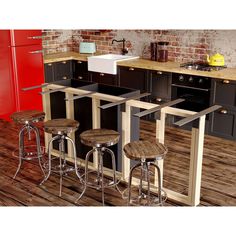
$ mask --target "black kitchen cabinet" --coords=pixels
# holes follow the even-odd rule
[[[210,132],[212,135],[228,139],[235,140],[236,140],[236,110],[232,110],[228,107],[224,106],[224,107],[220,109],[212,114],[211,115],[211,123]]]
[[[160,71],[151,71],[150,74],[150,82],[151,102],[159,104],[163,102],[166,102],[171,100],[171,73],[164,72]]]
[[[56,92],[50,94],[50,98],[51,114],[51,119],[67,118],[66,117],[66,108],[65,93],[63,92]],[[64,80],[56,81],[55,84],[72,87],[73,88],[77,88],[85,86],[92,83],[86,81],[80,80],[66,79],[68,80]],[[53,145],[54,149],[59,149],[59,146],[57,142],[54,142]],[[65,143],[65,149],[67,153],[67,140]],[[79,101],[81,105],[81,102],[84,102],[83,101],[75,100],[75,104],[78,101]],[[84,112],[85,118],[86,116],[86,110],[85,108]]]
[[[229,106],[233,109],[235,109],[236,103],[236,83],[235,81],[223,80],[215,79],[213,82],[213,92],[214,90],[213,99],[213,103],[216,104],[224,105]]]
[[[160,105],[171,100],[171,82],[172,74],[167,72],[157,71],[150,71],[150,91],[151,93],[149,101],[152,103],[156,103],[156,104]],[[157,112],[149,115],[148,119],[150,120],[154,120],[159,118],[159,112]],[[168,118],[166,121],[167,124],[170,124],[172,121],[171,117],[166,117]]]
[[[211,104],[213,105],[217,104],[218,105],[222,105],[222,108],[210,115],[210,134],[216,136],[228,139],[235,140],[236,140],[236,82],[227,80],[214,79],[212,82],[211,100]]]
[[[141,93],[150,91],[149,90],[148,81],[148,71],[144,69],[142,69],[130,67],[119,66],[118,69],[119,82],[119,86],[124,87],[140,90]]]
[[[57,62],[55,63],[55,67],[54,71],[55,75],[55,81],[59,80],[72,79],[73,75],[72,66],[72,60],[67,60],[69,61],[65,61]]]
[[[73,60],[73,77],[74,79],[85,80],[89,80],[88,68],[88,64],[87,61],[75,60]]]
[[[54,76],[54,69],[55,63],[47,63],[45,64],[44,65],[44,70],[45,82],[48,83],[55,81]]]
[[[51,82],[61,80],[72,79],[73,75],[73,72],[72,61],[70,60],[66,61],[62,61],[60,62],[48,63],[44,64],[44,68],[45,82]]]
[[[90,80],[91,81],[96,83],[100,83],[108,85],[114,85],[114,86],[118,85],[117,80],[117,76],[115,75],[103,73],[95,72],[89,72]]]
[[[80,141],[79,135],[84,131],[92,128],[92,98],[83,98],[74,101],[75,119],[79,121],[80,125],[78,130],[75,134],[75,140],[76,146],[77,156],[84,159],[87,152],[92,149],[82,144]],[[112,129],[118,131],[121,135],[122,131],[122,121],[121,106],[116,106],[107,109],[101,110],[101,128]],[[133,96],[139,94],[139,91],[131,89],[112,86],[107,85],[103,84],[93,84],[86,86],[82,88],[86,90],[93,91],[110,95],[126,97]],[[116,145],[109,147],[114,152],[116,159],[116,168],[120,171],[122,167],[122,158],[121,160],[122,152],[122,135],[119,141]],[[131,136],[131,140],[139,140],[139,118],[132,116]],[[104,166],[110,168],[111,168],[111,159],[109,158],[107,153],[104,153]],[[101,101],[101,105],[108,103],[107,101]]]

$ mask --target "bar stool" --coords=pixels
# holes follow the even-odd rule
[[[45,175],[41,162],[42,154],[42,150],[40,144],[40,136],[38,128],[32,124],[43,120],[45,116],[45,113],[40,111],[34,110],[26,110],[24,111],[16,112],[11,115],[11,119],[17,124],[23,125],[20,130],[19,133],[19,147],[18,154],[16,154],[16,149],[13,153],[13,155],[18,157],[19,158],[19,162],[18,167],[13,178],[14,180],[20,170],[23,160],[31,160],[36,158],[38,159],[40,168],[43,173],[44,177]],[[31,134],[32,130],[35,134],[36,145],[25,146],[24,139],[25,132],[26,133],[28,133],[28,140],[31,140]],[[35,153],[35,149],[37,150]]]
[[[45,132],[55,135],[53,138],[51,138],[48,144],[48,173],[40,184],[41,185],[46,181],[47,181],[52,172],[59,173],[60,177],[60,183],[59,196],[61,196],[62,192],[62,179],[65,174],[70,171],[75,170],[75,172],[79,179],[81,178],[81,177],[78,171],[76,156],[76,150],[74,141],[69,137],[67,135],[70,133],[74,132],[78,129],[79,125],[79,122],[74,120],[68,119],[52,119],[54,120],[49,120],[44,123],[44,128]],[[71,142],[73,149],[73,155],[75,164],[75,168],[72,168],[66,164],[65,153],[65,140],[67,140]],[[55,140],[59,143],[59,165],[52,166],[52,157],[51,153],[52,145]],[[62,164],[62,160],[63,158],[63,162]]]
[[[108,187],[117,186],[118,182],[116,178],[116,167],[115,156],[112,150],[107,147],[109,147],[118,143],[120,137],[119,133],[113,130],[105,129],[93,129],[85,131],[84,132],[80,134],[81,143],[85,145],[94,148],[86,154],[85,163],[84,184],[84,188],[82,192],[78,198],[75,202],[79,201],[81,199],[85,192],[87,188],[87,186],[94,188],[98,190],[101,189],[102,195],[102,202],[104,207],[104,188]],[[113,180],[106,184],[105,185],[105,180],[103,170],[103,156],[105,152],[109,153],[112,160],[113,176]],[[88,177],[89,173],[88,168],[89,157],[95,152],[99,153],[98,154],[98,167],[96,173],[97,173],[97,177],[94,183],[90,183]]]
[[[142,199],[146,199],[145,204],[149,206],[151,205],[150,186],[150,165],[157,169],[158,177],[158,205],[162,205],[162,192],[163,192],[161,184],[161,174],[160,169],[154,162],[157,160],[162,160],[165,156],[167,152],[167,148],[156,139],[151,140],[135,141],[129,143],[125,145],[123,149],[125,153],[126,157],[132,160],[138,161],[138,164],[132,167],[130,171],[128,185],[128,205],[130,205],[131,195],[131,188],[133,173],[136,168],[141,167],[140,171],[141,171],[140,181],[138,193],[138,201],[140,206]],[[143,189],[143,180],[146,180],[147,186],[147,195]]]

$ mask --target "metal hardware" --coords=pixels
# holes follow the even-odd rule
[[[110,103],[100,106],[99,107],[99,108],[104,109],[105,109],[115,106],[122,104],[130,100],[133,100],[138,99],[143,97],[148,96],[151,94],[149,93],[145,93],[141,94],[131,97],[123,99],[119,101]]]
[[[67,79],[67,76],[63,76],[62,79],[65,80]]]
[[[78,76],[78,79],[82,80],[84,78],[82,76]]]
[[[215,106],[210,107],[199,112],[193,115],[187,117],[175,123],[174,124],[178,126],[182,126],[190,122],[199,118],[204,115],[206,115],[217,110],[223,106],[217,105],[213,105]]]
[[[41,95],[50,93],[59,92],[65,90],[65,89],[70,87],[67,86],[63,86],[63,87],[56,89],[49,90],[41,92],[39,92]]]
[[[104,76],[104,73],[100,73],[100,76]]]
[[[130,71],[134,71],[134,68],[130,67],[129,69]]]
[[[209,89],[205,89],[196,87],[187,86],[175,84],[172,84],[173,87],[186,88],[195,90],[208,91],[209,91]]]
[[[156,73],[161,75],[162,74],[164,73],[161,71],[157,71]]]
[[[81,94],[83,95],[74,96],[71,98],[65,98],[64,100],[66,101],[70,101],[85,97],[86,96],[92,95],[93,94],[97,92],[88,92],[90,93]]]
[[[29,36],[28,39],[34,39],[32,40],[41,39],[44,37],[40,35],[38,36]]]
[[[39,163],[39,166],[44,176],[45,176],[45,173],[42,167],[41,161],[42,157],[42,152],[40,142],[40,138],[39,131],[37,127],[28,122],[20,129],[19,136],[19,156],[18,154],[19,161],[17,169],[13,178],[14,179],[15,179],[21,168],[21,167],[23,160],[31,160],[35,158],[37,158]],[[34,156],[32,156],[32,152],[31,151],[29,152],[26,151],[27,147],[24,143],[24,134],[26,134],[28,132],[29,141],[31,138],[31,132],[32,130],[35,134],[36,144],[37,154]]]
[[[77,61],[78,64],[82,64],[82,61]]]
[[[231,83],[230,82],[229,80],[223,80],[222,83],[227,84]]]
[[[225,109],[223,109],[219,111],[221,112],[219,113],[223,114],[227,114],[229,112]]]
[[[50,64],[47,64],[47,66],[52,66],[52,63],[48,63]]]
[[[181,102],[185,101],[185,99],[182,99],[181,98],[168,102],[167,102],[163,104],[158,106],[144,111],[134,114],[134,116],[141,117],[142,117],[151,113],[156,112],[159,110],[160,110],[165,107],[175,105]]]
[[[42,88],[48,86],[48,84],[41,84],[43,85],[38,85],[30,87],[22,88],[22,91],[26,91],[35,89],[40,88]]]
[[[32,54],[36,54],[43,53],[43,50],[34,50],[36,51],[31,51],[28,53]]]
[[[67,63],[67,61],[63,61],[60,63],[65,64]]]

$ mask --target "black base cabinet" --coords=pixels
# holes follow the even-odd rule
[[[83,159],[85,159],[87,152],[92,149],[84,145],[80,141],[80,134],[84,131],[92,128],[92,98],[85,97],[80,99],[74,100],[74,119],[78,121],[80,124],[78,129],[75,133],[75,141],[77,156]],[[95,91],[101,93],[117,96],[120,96],[125,98],[136,95],[140,94],[140,91],[132,89],[112,86],[101,84],[94,83],[87,81],[71,79],[72,80],[63,80],[55,82],[55,84],[59,84],[65,86],[69,86],[74,88],[78,88],[90,91]],[[122,131],[122,112],[123,106],[121,105],[102,110],[101,108],[101,128],[112,129],[118,131],[121,135]],[[66,118],[66,101],[64,100],[65,96],[65,92],[56,92],[51,94],[50,93],[51,111],[51,115],[52,119],[61,118]],[[116,159],[116,164],[117,170],[121,171],[122,167],[122,137],[120,137],[119,143],[111,147],[114,152]],[[131,140],[139,140],[139,118],[132,116],[131,129]],[[108,153],[105,153],[104,158],[104,166],[110,168],[112,167],[111,159],[107,157]],[[132,109],[132,114],[133,114],[139,111],[138,109]],[[53,147],[58,150],[58,145],[55,143]],[[107,101],[101,101],[101,105],[108,103]],[[67,142],[66,144],[66,152],[67,150]]]
[[[65,93],[63,92],[56,92],[50,94],[50,101],[51,115],[51,119],[67,118],[66,117],[66,108]],[[77,88],[82,87],[91,83],[87,81],[74,80],[66,79],[68,80],[64,80],[56,81],[55,84],[66,86],[69,86],[73,88]],[[56,142],[53,143],[53,148],[57,150],[59,150],[59,144]],[[67,154],[67,141],[65,141],[65,148]]]
[[[92,149],[82,144],[80,141],[79,135],[84,131],[92,128],[92,98],[81,98],[83,99],[75,100],[74,106],[75,114],[75,119],[80,122],[80,126],[78,130],[75,135],[75,139],[77,152],[77,156],[81,158],[85,159],[86,153]],[[101,111],[101,128],[112,129],[118,131],[121,135],[122,131],[122,120],[121,105],[102,110]],[[139,91],[126,88],[117,87],[101,84],[94,84],[87,86],[83,87],[83,89],[116,96],[120,96],[125,98],[139,94]],[[122,137],[120,137],[119,143],[109,148],[114,152],[116,159],[116,166],[117,170],[121,171],[122,167]],[[136,141],[139,137],[139,119],[136,117],[131,117],[132,121],[131,134],[131,139]],[[107,156],[110,154],[104,153],[104,166],[110,168],[112,167],[111,159]],[[108,103],[107,101],[101,101],[101,105]]]
[[[234,81],[224,80],[218,79],[214,79],[212,83],[211,102],[214,106],[216,104],[218,105],[222,105],[222,108],[210,115],[210,132],[209,132],[211,135],[220,137],[232,140],[236,140],[236,82]]]
[[[85,80],[89,80],[88,68],[88,64],[87,61],[73,60],[73,77],[74,79]]]
[[[231,110],[228,108],[224,106],[223,108],[217,111],[210,115],[211,122],[210,133],[212,135],[228,139],[235,140],[236,140],[236,110]]]

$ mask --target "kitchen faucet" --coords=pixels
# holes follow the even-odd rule
[[[127,41],[123,38],[122,40],[118,40],[114,39],[112,40],[112,44],[115,42],[122,42],[123,44],[122,51],[122,55],[124,55],[128,53],[128,48],[125,47],[125,41]]]

